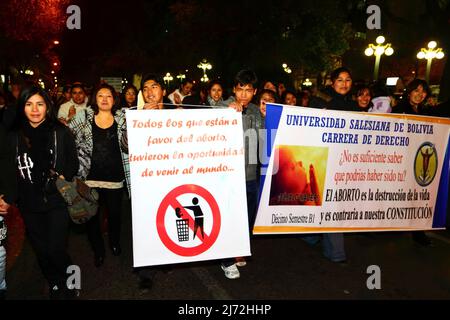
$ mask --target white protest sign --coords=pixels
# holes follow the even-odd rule
[[[229,109],[205,109],[201,110],[127,110],[127,121],[132,198],[134,267],[206,260],[250,255],[250,250],[247,215],[242,120],[241,114]]]

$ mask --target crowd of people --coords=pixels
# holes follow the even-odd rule
[[[42,272],[48,282],[50,298],[59,299],[71,299],[77,294],[75,289],[66,287],[66,269],[72,262],[66,246],[70,221],[66,205],[56,188],[49,171],[53,170],[68,181],[77,176],[99,192],[101,208],[108,212],[108,244],[113,255],[121,256],[121,202],[125,193],[130,198],[131,190],[130,185],[125,110],[131,107],[140,110],[190,108],[232,108],[242,113],[243,129],[261,129],[265,127],[266,103],[276,103],[313,108],[347,111],[417,114],[448,117],[449,104],[429,104],[430,88],[424,80],[416,79],[408,84],[401,100],[391,94],[379,83],[354,85],[351,72],[344,66],[333,71],[330,76],[331,85],[313,93],[309,90],[294,90],[274,81],[263,81],[259,87],[257,75],[251,70],[242,70],[235,76],[230,95],[226,95],[226,86],[218,80],[211,81],[206,85],[196,83],[190,79],[184,79],[178,88],[169,94],[163,79],[155,74],[143,75],[139,90],[133,85],[126,85],[119,96],[114,88],[106,83],[98,85],[90,95],[83,83],[75,82],[63,88],[62,95],[53,96],[36,84],[12,84],[10,96],[0,94],[0,125],[0,156],[2,171],[0,187],[0,292],[3,298],[6,293],[5,271],[6,259],[5,243],[6,227],[3,217],[14,206],[18,207],[25,223],[28,239],[34,250]],[[324,256],[335,263],[346,263],[347,259],[343,234],[339,233],[302,236],[310,245],[322,241]],[[248,154],[251,149],[246,140],[245,151],[247,155],[245,167],[248,219],[251,232],[255,219],[258,199],[259,181],[258,164],[250,163]],[[93,252],[93,263],[98,268],[102,267],[105,257],[105,247],[100,225],[102,216],[98,214],[86,223],[87,236]],[[240,278],[239,268],[247,263],[242,256],[220,260],[220,265],[228,279]],[[146,267],[138,270],[141,288],[150,288],[154,274],[161,268]],[[413,240],[424,246],[429,246],[431,242],[424,232],[413,232]]]

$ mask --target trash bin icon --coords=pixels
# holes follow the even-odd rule
[[[176,221],[177,233],[179,242],[189,241],[189,220],[187,219],[179,219],[177,220]]]

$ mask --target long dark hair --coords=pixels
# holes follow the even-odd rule
[[[43,98],[47,108],[46,115],[45,119],[53,125],[58,123],[56,112],[54,105],[51,99],[45,90],[38,85],[33,84],[23,88],[21,92],[17,101],[17,110],[16,125],[18,126],[24,121],[28,121],[25,114],[25,106],[27,101],[33,96],[37,94]]]
[[[348,68],[344,67],[339,67],[331,72],[330,76],[332,83],[334,83],[341,73],[345,72],[349,74],[350,78],[352,78],[353,79],[351,71]]]
[[[109,89],[113,97],[114,101],[111,111],[112,114],[115,115],[116,111],[120,109],[119,103],[118,102],[118,98],[115,89],[111,85],[104,83],[102,83],[95,89],[91,96],[91,107],[94,112],[95,115],[97,115],[99,111],[99,108],[96,100],[96,96],[98,92],[102,89]]]
[[[415,90],[421,85],[423,89],[426,93],[426,96],[423,103],[421,103],[422,105],[431,94],[431,91],[429,86],[427,82],[424,80],[417,78],[408,83],[407,87],[406,85],[405,95],[406,99],[409,99],[409,96],[411,92]]]
[[[137,104],[138,95],[138,91],[136,87],[132,84],[127,84],[123,89],[121,94],[120,97],[121,102],[120,100],[121,107],[128,107],[128,104],[125,97],[128,90],[131,89],[134,91],[135,95],[135,99],[134,104],[130,107],[136,106]]]

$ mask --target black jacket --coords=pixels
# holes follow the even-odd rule
[[[50,179],[50,169],[55,169],[59,174],[64,176],[66,180],[70,181],[77,173],[79,164],[75,144],[74,138],[69,128],[59,123],[50,124],[46,121],[36,128],[32,128],[26,123],[22,124],[19,130],[12,133],[11,138],[12,144],[16,151],[16,168],[18,183],[18,200],[19,208],[27,212],[39,212],[46,211],[57,206],[64,206],[65,202],[57,190],[53,180]]]
[[[427,108],[422,104],[418,105],[417,109],[414,109],[412,105],[409,102],[407,98],[405,98],[399,102],[397,106],[394,107],[392,113],[416,114],[421,115],[433,115],[428,108]]]
[[[15,202],[17,198],[17,183],[15,167],[14,162],[14,152],[8,139],[4,126],[0,124],[0,194],[4,194],[4,199],[9,205]]]
[[[17,115],[17,107],[16,102],[14,102],[7,104],[3,109],[3,113],[0,119],[1,124],[2,124],[7,131],[11,130],[15,124]]]
[[[351,111],[358,111],[357,107],[357,103],[353,100],[351,94],[344,95],[338,94],[332,87],[328,87],[311,99],[309,107],[316,108],[324,108],[332,110]]]

